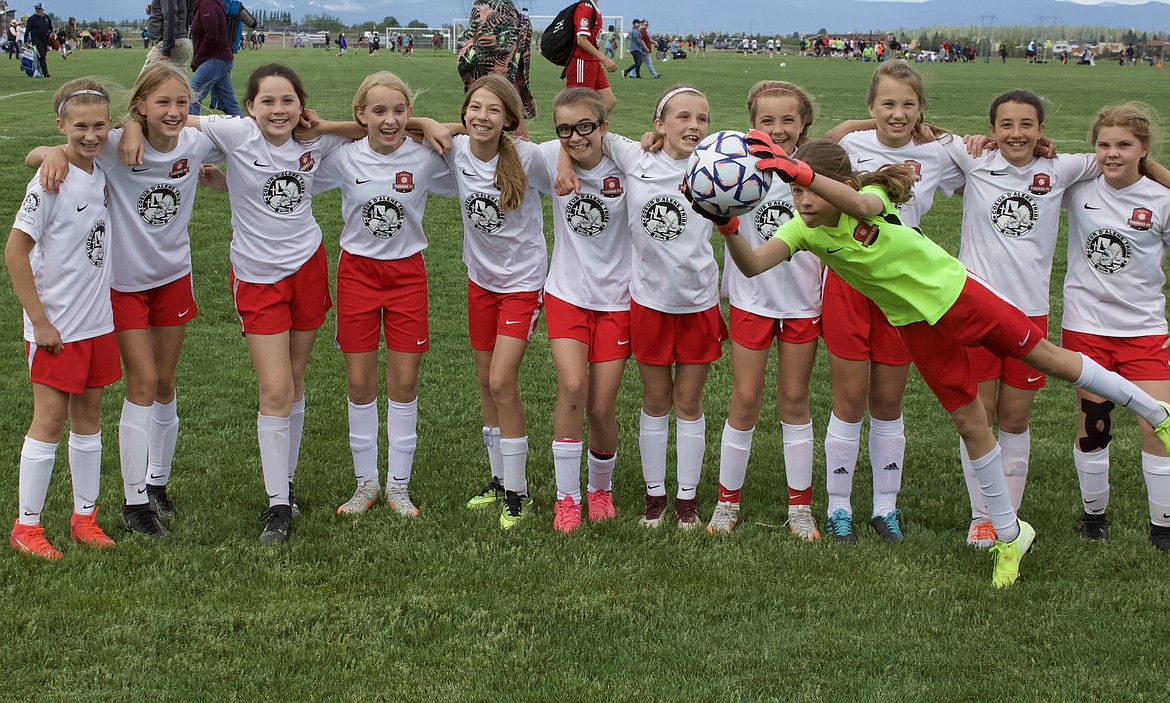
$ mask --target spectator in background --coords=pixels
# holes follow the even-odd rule
[[[604,55],[612,59],[616,57],[616,41],[615,26],[611,24],[605,33],[603,41],[604,43]]]
[[[194,0],[191,15],[190,33],[193,46],[193,57],[191,66],[194,71],[191,80],[192,97],[189,108],[189,114],[200,115],[202,100],[211,92],[218,108],[228,115],[241,116],[241,111],[235,96],[230,74],[234,63],[233,42],[228,33],[225,4],[223,0]]]
[[[440,32],[436,31],[432,37],[433,50],[437,52],[441,48],[442,42],[442,36]]]
[[[645,49],[641,57],[643,63],[649,70],[653,78],[656,79],[660,77],[653,65],[653,58],[652,54],[656,46],[650,35],[648,30],[649,24],[649,20],[647,19],[642,22],[640,33]]]
[[[193,49],[189,33],[191,0],[152,0],[147,9],[150,19],[150,35],[154,43],[147,55],[143,68],[153,63],[161,61],[170,61],[185,73],[192,60]]]
[[[537,110],[529,85],[532,33],[531,22],[519,12],[511,0],[475,0],[471,10],[468,27],[459,38],[459,49],[457,57],[457,70],[465,85],[465,91],[478,78],[493,72],[503,74],[519,93],[524,106],[525,118],[530,120],[535,118]],[[522,126],[516,133],[526,135],[526,130]]]
[[[646,49],[645,45],[641,37],[640,29],[641,21],[635,18],[632,22],[632,28],[628,34],[628,49],[633,61],[632,65],[623,71],[623,77],[631,77],[640,78],[640,69],[642,61],[642,55]]]
[[[18,31],[18,21],[12,18],[6,30],[6,36],[5,51],[8,53],[10,61],[19,51],[19,43],[20,39]]]
[[[53,32],[51,19],[47,16],[42,3],[38,2],[34,7],[35,14],[29,17],[26,23],[24,34],[24,40],[26,44],[31,42],[38,52],[38,59],[42,75],[46,78],[50,77],[47,65],[47,55],[50,38]]]

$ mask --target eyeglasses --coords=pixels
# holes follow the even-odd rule
[[[574,124],[558,124],[555,128],[555,132],[558,137],[564,139],[570,138],[574,132],[582,136],[586,136],[597,130],[603,124],[600,119],[595,121],[585,121]]]

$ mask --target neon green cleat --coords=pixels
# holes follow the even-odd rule
[[[510,491],[506,491],[499,523],[501,529],[506,530],[510,529],[531,514],[533,501],[528,495]]]
[[[1022,520],[1018,520],[1020,533],[1016,539],[1011,542],[996,541],[990,549],[994,560],[993,573],[993,586],[997,588],[1007,588],[1016,582],[1019,576],[1019,569],[1021,560],[1031,547],[1037,534],[1030,524]]]
[[[491,481],[478,493],[470,498],[466,503],[466,507],[470,509],[477,509],[495,506],[503,500],[504,496],[504,490],[501,480],[494,476]]]
[[[1160,406],[1166,410],[1168,417],[1154,427],[1155,433],[1165,446],[1170,453],[1170,403],[1159,401]]]

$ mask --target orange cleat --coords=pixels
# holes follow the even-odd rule
[[[73,540],[97,548],[112,548],[117,544],[106,535],[96,522],[96,508],[94,513],[89,515],[82,515],[75,512],[72,516],[70,523],[70,535]]]
[[[34,555],[49,560],[56,560],[62,558],[62,553],[55,549],[44,536],[44,529],[39,525],[25,525],[16,520],[10,538],[10,544],[20,552]]]

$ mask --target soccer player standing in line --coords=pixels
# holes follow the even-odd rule
[[[74,540],[97,548],[115,546],[95,521],[100,483],[101,453],[100,411],[104,387],[120,379],[110,295],[111,268],[107,263],[109,226],[105,175],[93,162],[106,143],[111,123],[108,91],[91,79],[77,79],[64,84],[53,97],[58,129],[68,140],[64,151],[72,172],[57,194],[42,189],[38,173],[30,182],[5,248],[5,261],[16,294],[24,310],[24,340],[33,392],[33,418],[20,454],[18,514],[9,541],[18,550],[52,560],[62,556],[45,538],[40,522],[61,434],[69,419],[69,463],[72,476],[74,509],[69,531]]]

